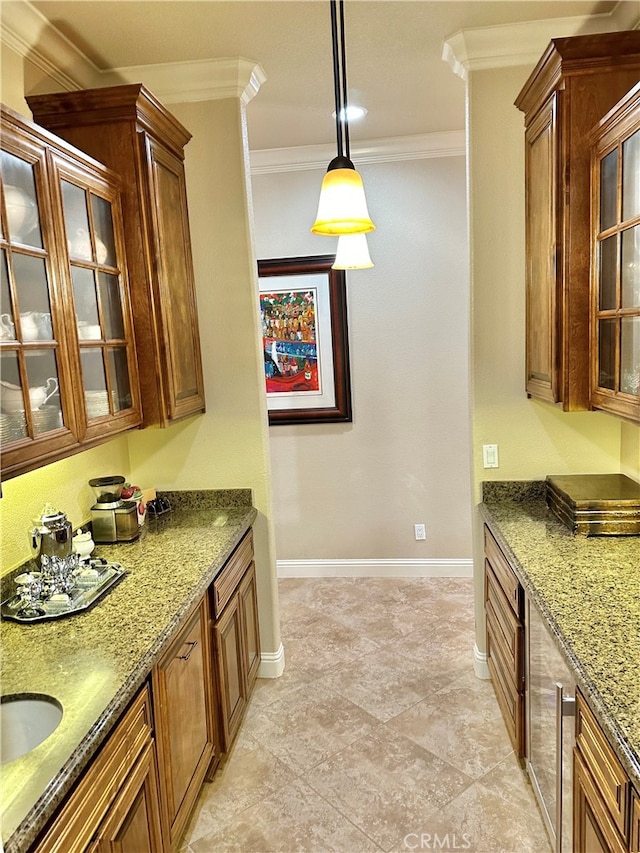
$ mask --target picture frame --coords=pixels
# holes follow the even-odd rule
[[[352,411],[345,271],[332,269],[335,254],[258,260],[262,348],[265,361],[265,386],[270,425],[352,422]]]

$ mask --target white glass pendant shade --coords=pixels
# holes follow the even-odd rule
[[[332,236],[339,236],[347,234],[367,233],[376,229],[368,213],[362,178],[354,168],[330,168],[323,178],[316,220],[311,229],[313,233]]]
[[[352,234],[339,236],[335,261],[331,268],[335,269],[361,269],[370,268],[374,266],[369,254],[367,239],[365,233]]]

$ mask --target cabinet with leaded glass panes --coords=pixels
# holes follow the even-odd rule
[[[640,82],[603,118],[594,134],[592,165],[592,219],[594,231],[592,245],[591,387],[591,406],[640,423]]]
[[[0,441],[3,479],[78,451],[141,423],[137,372],[124,250],[118,179],[110,170],[3,106],[1,117],[0,181],[2,189],[0,241]]]

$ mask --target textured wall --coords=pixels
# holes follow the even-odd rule
[[[247,187],[244,112],[236,98],[219,101],[171,105],[171,111],[194,134],[185,151],[189,209],[196,283],[207,413],[165,430],[146,430],[130,434],[129,444],[132,466],[138,482],[173,489],[222,488],[251,488],[258,517],[254,530],[263,652],[276,652],[280,644],[275,571],[266,408],[262,382],[262,358],[258,333],[257,275],[251,240],[251,215]]]
[[[270,428],[278,559],[468,558],[471,554],[470,520],[468,404],[468,289],[464,158],[459,156],[362,166],[368,205],[377,228],[368,238],[374,269],[347,272],[347,284],[354,420],[352,424],[277,426]],[[330,253],[335,250],[336,240],[310,234],[322,177],[320,170],[253,176],[257,253],[260,258]],[[428,540],[416,543],[412,524],[425,522]]]

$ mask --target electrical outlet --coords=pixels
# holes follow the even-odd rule
[[[426,529],[425,524],[414,524],[415,538],[417,540],[426,540]]]
[[[483,466],[485,469],[490,468],[499,468],[499,463],[498,444],[488,444],[482,446],[483,454]]]

